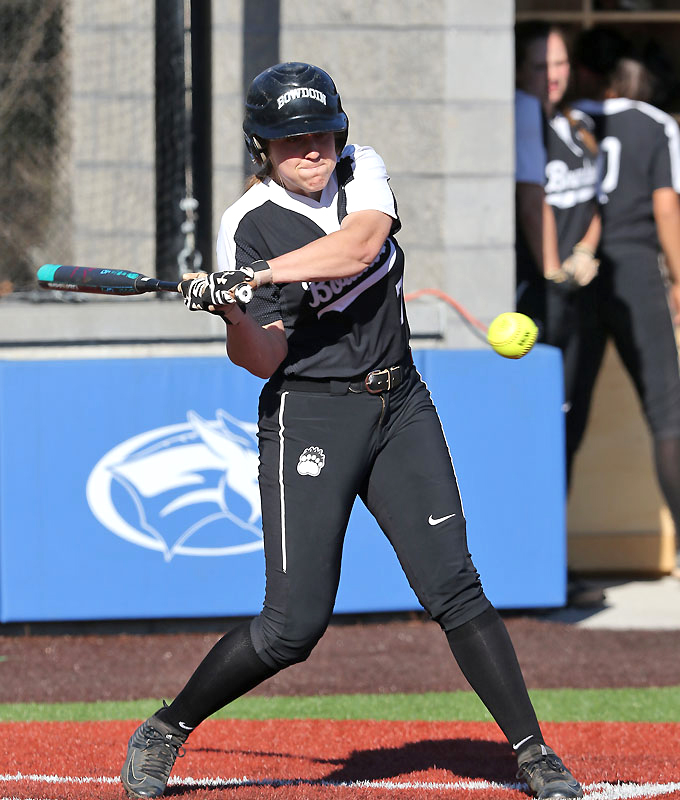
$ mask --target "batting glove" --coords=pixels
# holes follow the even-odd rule
[[[576,289],[580,288],[571,275],[568,274],[561,266],[559,269],[543,274],[546,280],[559,287],[560,291],[567,293],[570,293]]]
[[[581,287],[588,285],[594,279],[598,272],[599,264],[599,260],[594,257],[595,253],[590,247],[582,243],[577,243],[574,247],[570,256],[562,263],[562,270],[576,282]]]
[[[271,269],[266,261],[260,260],[248,266],[233,270],[203,275],[180,283],[180,290],[184,298],[185,305],[192,311],[201,310],[215,312],[216,308],[227,306],[234,303],[249,303],[253,295],[252,281],[257,287],[271,282]]]
[[[205,308],[201,299],[204,292],[209,287],[207,273],[200,273],[197,277],[185,279],[179,285],[179,289],[184,299],[184,304],[191,310],[208,310],[207,305]]]

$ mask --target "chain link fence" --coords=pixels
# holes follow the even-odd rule
[[[35,275],[43,262],[128,269],[155,275],[158,249],[174,275],[179,271],[177,254],[186,247],[188,211],[179,206],[187,191],[187,132],[184,41],[190,39],[189,0],[0,0],[0,27],[3,45],[0,61],[0,154],[4,180],[0,184],[0,297],[36,300],[87,300],[93,297],[38,290]]]
[[[67,120],[69,75],[67,4],[60,0],[1,0],[0,5],[0,27],[3,44],[0,65],[0,159],[3,179],[0,183],[0,296],[35,288],[35,266],[49,249],[68,253],[71,236],[71,205],[67,178],[70,142]]]

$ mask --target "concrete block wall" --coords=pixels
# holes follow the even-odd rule
[[[71,180],[73,253],[53,253],[48,260],[63,263],[125,267],[153,273],[155,261],[154,81],[154,0],[121,0],[91,3],[86,0],[71,0],[72,132]]]
[[[224,210],[242,194],[244,186],[243,166],[245,149],[242,128],[242,55],[243,37],[242,33],[243,11],[242,3],[213,1],[212,7],[213,89],[213,236],[216,240],[220,220]]]

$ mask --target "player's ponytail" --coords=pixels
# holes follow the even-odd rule
[[[575,116],[572,109],[568,105],[560,106],[560,111],[567,119],[576,137],[588,152],[588,155],[593,159],[597,157],[600,149],[596,138],[594,134],[582,119]]]
[[[244,191],[247,191],[258,183],[264,182],[267,178],[271,177],[273,172],[274,166],[272,162],[266,153],[267,143],[258,141],[258,145],[262,154],[261,165],[257,171],[247,178]]]
[[[617,63],[612,74],[607,96],[628,98],[628,99],[650,103],[654,95],[655,83],[651,73],[642,61],[633,58],[623,57]]]

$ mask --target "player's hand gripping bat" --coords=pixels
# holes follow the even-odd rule
[[[259,260],[234,270],[229,270],[210,274],[204,273],[197,273],[192,277],[182,281],[179,288],[184,298],[185,305],[191,310],[204,310],[211,311],[242,300],[236,293],[240,287],[246,284],[251,287],[257,287],[261,285],[270,283],[272,279],[272,272],[267,261]]]
[[[49,264],[45,264],[38,269],[37,276],[38,283],[41,288],[56,290],[122,296],[136,295],[151,292],[180,292],[179,282],[164,281],[132,271],[102,268]],[[261,283],[254,277],[235,286],[230,290],[236,302],[247,303],[252,299],[254,287]]]

